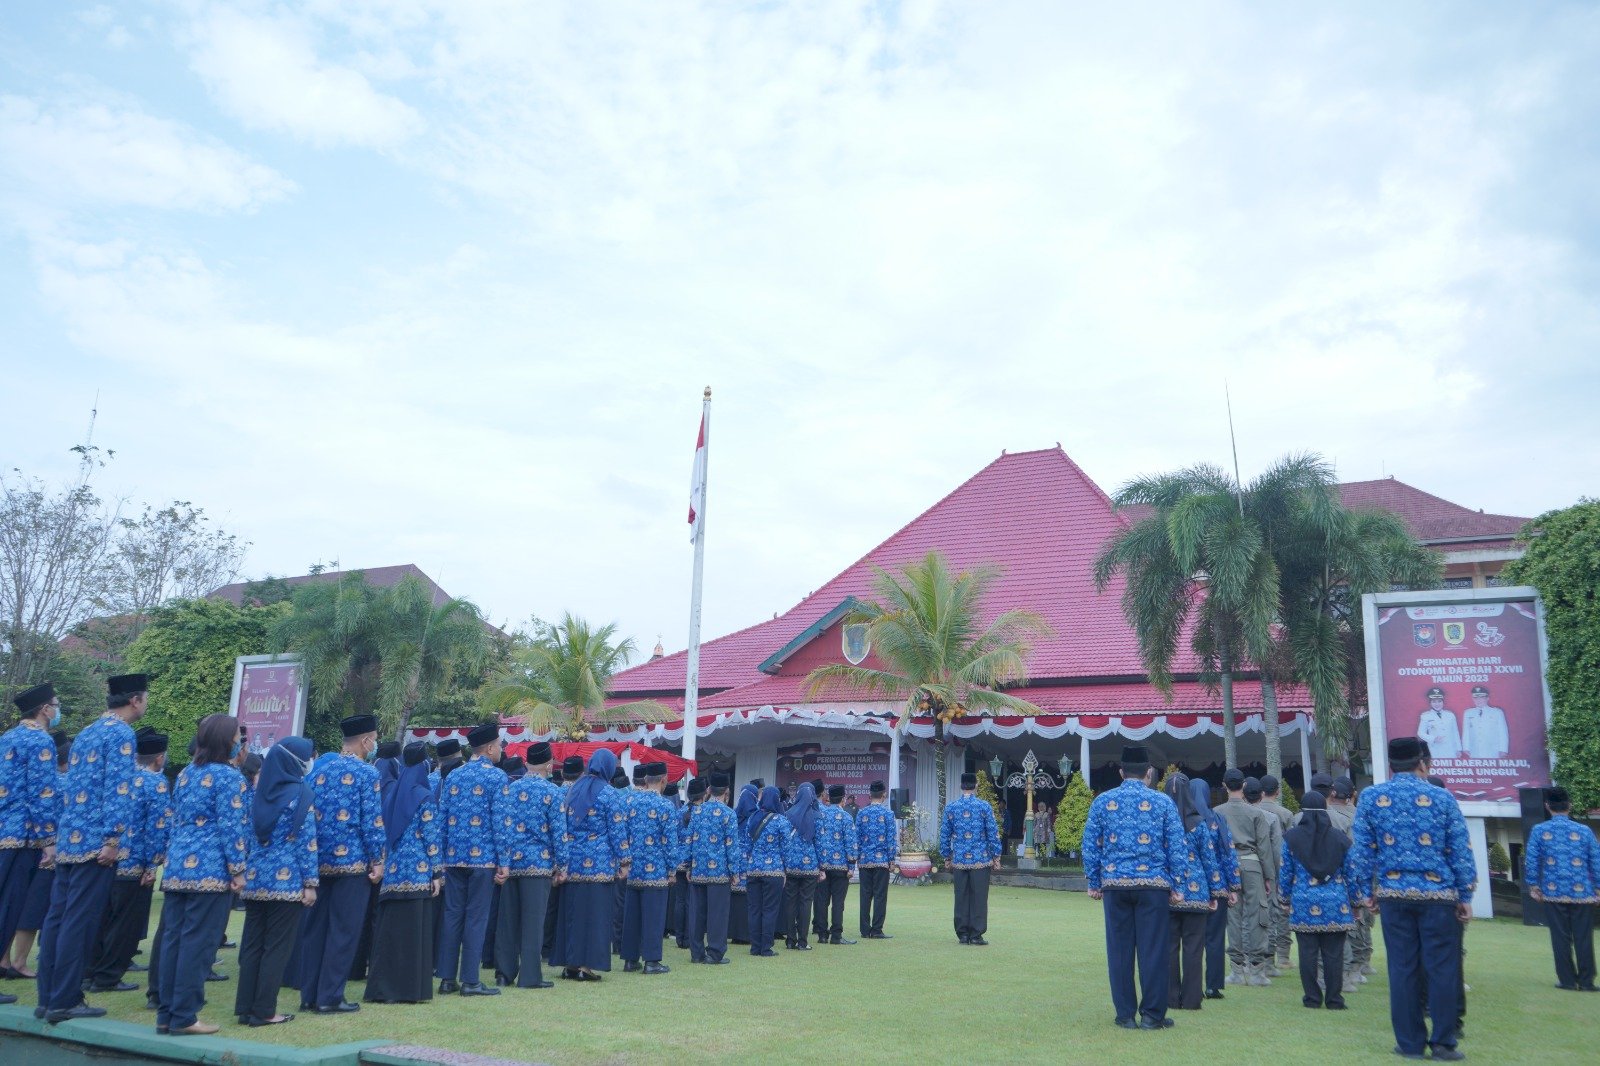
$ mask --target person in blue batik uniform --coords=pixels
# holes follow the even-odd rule
[[[940,825],[940,850],[952,872],[955,884],[954,923],[959,942],[966,945],[986,946],[987,908],[991,871],[999,868],[1001,852],[999,828],[990,805],[976,796],[977,776],[973,773],[962,773],[960,781],[962,797],[946,806]]]
[[[772,957],[784,887],[787,847],[794,828],[783,814],[781,795],[775,786],[765,786],[759,794],[758,807],[744,828],[746,837],[750,840],[749,859],[746,869],[747,899],[752,956]]]
[[[494,959],[497,985],[530,988],[553,987],[542,975],[541,960],[547,909],[553,880],[565,869],[567,858],[566,827],[562,790],[548,778],[552,765],[552,751],[547,741],[530,744],[525,756],[527,775],[509,782],[503,800],[503,820],[509,835],[508,878],[502,886]]]
[[[615,754],[603,748],[593,753],[583,776],[566,791],[565,808],[569,854],[553,965],[562,966],[564,978],[582,981],[601,981],[601,973],[610,969],[615,883],[629,875],[631,852],[627,818],[622,794],[610,784],[617,767]]]
[[[1206,923],[1210,913],[1217,908],[1213,889],[1222,882],[1216,864],[1215,836],[1205,817],[1209,805],[1204,800],[1196,805],[1190,787],[1190,779],[1182,773],[1174,773],[1166,781],[1164,791],[1177,808],[1186,836],[1186,862],[1184,872],[1173,893],[1179,899],[1171,904],[1169,923],[1169,997],[1176,1009],[1199,1010],[1203,1002],[1203,959]]]
[[[855,822],[859,848],[860,934],[863,939],[888,939],[893,937],[883,931],[890,873],[898,854],[898,831],[893,813],[888,805],[887,789],[883,781],[875,781],[869,786],[870,804],[861,811]]]
[[[384,797],[383,817],[387,860],[373,924],[372,947],[363,1000],[376,1003],[418,1003],[433,999],[432,979],[437,935],[434,905],[442,890],[443,824],[428,778],[425,743],[414,742],[403,747],[399,776]]]
[[[825,900],[816,907],[818,913],[828,915],[826,928],[816,927],[819,942],[835,945],[853,944],[857,942],[843,937],[844,914],[851,873],[858,859],[859,849],[855,823],[841,806],[845,797],[845,786],[836,783],[828,786],[828,804],[820,810],[817,829],[817,845],[819,864],[827,879],[817,887],[820,892],[825,893]]]
[[[646,792],[644,763],[634,765],[629,788],[629,775],[619,769],[612,779],[613,787],[618,791],[621,798],[623,814],[630,826],[634,809],[641,798]],[[614,884],[615,904],[613,910],[612,954],[627,958],[624,949],[624,933],[627,891],[627,881],[619,878]]]
[[[48,682],[25,691],[12,698],[20,716],[19,724],[0,737],[0,965],[11,947],[31,887],[43,861],[45,870],[53,863],[57,814],[60,804],[57,790],[56,751],[48,730],[60,720],[60,701]],[[22,974],[1,965],[0,977],[18,977]],[[0,993],[0,1004],[16,1003],[15,996]]]
[[[707,797],[699,803],[690,823],[687,844],[689,859],[689,948],[692,963],[726,964],[727,933],[732,881],[743,873],[743,849],[734,811],[726,804],[730,782],[727,773],[714,772],[709,777]]]
[[[300,986],[301,1008],[327,1014],[357,1012],[360,1005],[345,999],[346,984],[359,944],[369,900],[370,886],[382,882],[385,862],[385,837],[378,772],[371,763],[377,752],[377,718],[372,715],[354,715],[341,721],[342,750],[326,753],[315,761],[310,774],[317,839],[319,885],[316,902],[305,918],[301,936]]]
[[[1543,902],[1551,937],[1559,990],[1600,991],[1596,984],[1596,967],[1593,943],[1593,910],[1600,901],[1600,847],[1593,830],[1570,819],[1570,797],[1565,789],[1557,787],[1545,791],[1545,808],[1551,817],[1531,834],[1525,853],[1524,874],[1532,899]]]
[[[285,1023],[295,1016],[277,1012],[278,991],[303,912],[315,903],[318,883],[317,833],[312,815],[313,793],[305,779],[313,763],[312,741],[295,735],[278,741],[267,752],[247,809],[250,821],[249,852],[241,897],[245,902],[245,920],[240,940],[239,977],[234,1012],[241,1023],[254,1027]]]
[[[1108,971],[1118,1027],[1160,1029],[1174,1025],[1166,1015],[1168,1009],[1170,908],[1187,867],[1188,839],[1176,806],[1167,796],[1148,787],[1144,779],[1150,760],[1145,747],[1129,746],[1122,753],[1122,785],[1095,797],[1086,822],[1082,851],[1090,898],[1104,900]],[[1142,996],[1136,999],[1134,983],[1135,955],[1142,986]]]
[[[785,931],[787,948],[794,950],[811,950],[807,935],[811,920],[814,893],[820,880],[825,876],[819,868],[816,841],[818,810],[817,796],[811,782],[799,785],[794,801],[785,813],[795,831],[788,840],[785,856],[785,882],[786,912],[789,924]]]
[[[1229,907],[1237,901],[1242,884],[1239,865],[1228,823],[1211,807],[1211,789],[1206,781],[1196,778],[1190,781],[1191,799],[1210,828],[1213,847],[1213,874],[1212,895],[1217,907],[1207,916],[1205,935],[1205,999],[1222,999],[1226,954],[1226,935]]]
[[[85,1003],[80,984],[93,950],[113,882],[122,841],[131,831],[136,738],[131,724],[144,715],[148,684],[146,675],[132,674],[108,678],[107,713],[85,728],[73,741],[66,776],[60,783],[63,805],[58,819],[53,883],[49,907],[39,938],[40,948],[37,982],[40,1012],[52,1024],[75,1018],[103,1016],[104,1010]]]
[[[233,893],[243,888],[248,854],[246,837],[249,820],[243,805],[245,786],[242,774],[231,763],[240,751],[237,719],[216,713],[202,720],[197,731],[195,759],[179,774],[173,793],[173,817],[166,869],[162,879],[164,930],[160,954],[159,993],[156,1027],[158,1033],[206,1035],[219,1031],[217,1026],[199,1021],[198,1015],[205,1003],[204,986],[226,929]]]
[[[1470,920],[1476,873],[1463,815],[1450,793],[1425,781],[1432,760],[1427,747],[1417,736],[1391,739],[1387,755],[1393,778],[1362,791],[1353,826],[1353,867],[1357,890],[1363,902],[1376,899],[1382,919],[1389,977],[1391,1016],[1399,1054],[1419,1059],[1429,1046],[1435,1059],[1451,1061],[1465,1057],[1456,1048],[1460,997],[1460,924]],[[1425,985],[1433,1025],[1431,1037],[1423,1019],[1422,993]]]
[[[151,728],[140,728],[136,734],[136,758],[139,770],[134,780],[134,811],[130,838],[120,849],[116,875],[89,978],[91,992],[134,991],[140,986],[123,980],[146,929],[152,902],[156,872],[165,862],[171,812],[170,794],[164,769],[169,738]]]
[[[484,985],[480,978],[481,958],[493,887],[506,881],[509,834],[503,820],[503,800],[509,779],[496,765],[503,752],[497,724],[485,722],[469,732],[467,742],[473,757],[443,781],[441,811],[444,822],[444,910],[435,975],[440,978],[440,994],[459,993],[465,996],[499,995],[499,988]]]
[[[1357,893],[1349,840],[1330,820],[1324,795],[1310,790],[1301,799],[1301,818],[1286,832],[1280,859],[1280,900],[1290,928],[1297,936],[1304,1007],[1345,1010],[1343,995],[1344,951],[1347,934],[1356,927]],[[1318,979],[1319,958],[1321,965],[1321,983]]]
[[[628,814],[631,863],[626,892],[621,956],[625,971],[655,975],[670,972],[662,960],[670,883],[680,860],[681,846],[680,821],[676,806],[663,795],[668,767],[663,761],[643,764],[642,790],[635,793]]]

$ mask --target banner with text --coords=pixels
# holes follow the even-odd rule
[[[800,784],[820,778],[828,785],[841,784],[845,786],[847,796],[855,797],[859,805],[870,800],[869,789],[873,781],[889,782],[890,743],[886,741],[862,741],[858,742],[801,743],[778,747],[777,756],[777,786],[791,790]],[[902,746],[900,780],[903,784],[914,780],[914,756]]]
[[[252,752],[263,753],[278,740],[301,734],[305,723],[306,690],[304,666],[296,656],[247,656],[238,658],[229,713],[236,717],[247,730],[246,747]]]

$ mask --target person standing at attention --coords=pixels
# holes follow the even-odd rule
[[[1299,968],[1305,1008],[1346,1009],[1343,994],[1344,951],[1347,934],[1354,929],[1357,893],[1349,857],[1350,839],[1330,822],[1323,794],[1309,790],[1302,799],[1302,818],[1286,833],[1280,861],[1280,905],[1299,941]]]
[[[883,931],[890,873],[898,853],[898,834],[894,816],[889,806],[887,789],[882,781],[875,781],[869,786],[870,804],[857,815],[856,826],[859,851],[860,935],[862,939],[888,939],[893,937]]]
[[[1552,944],[1559,989],[1597,992],[1593,936],[1594,908],[1600,901],[1600,847],[1593,830],[1570,819],[1570,799],[1566,790],[1558,787],[1546,790],[1545,806],[1550,818],[1534,831],[1526,849],[1524,871],[1532,898],[1544,904]]]
[[[961,797],[947,806],[941,821],[939,847],[954,877],[954,925],[960,944],[986,947],[987,907],[991,873],[1000,867],[1001,838],[992,807],[976,796],[977,774],[968,772],[960,776]]]

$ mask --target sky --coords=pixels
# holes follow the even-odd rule
[[[0,18],[0,466],[60,481],[95,411],[94,441],[117,453],[98,481],[108,498],[191,501],[250,542],[247,576],[412,562],[503,624],[570,611],[672,651],[685,645],[692,555],[685,517],[702,388],[714,388],[703,625],[709,638],[787,609],[1001,453],[1060,445],[1109,492],[1136,475],[1229,458],[1227,390],[1245,478],[1290,450],[1325,454],[1345,481],[1391,475],[1472,508],[1532,516],[1600,490],[1600,77],[1600,10],[1589,4],[1160,4],[869,2],[538,3],[521,0],[160,0],[107,4],[14,0]]]

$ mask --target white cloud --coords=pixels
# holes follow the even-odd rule
[[[321,59],[306,23],[295,18],[253,14],[219,3],[202,8],[181,34],[193,66],[223,109],[249,127],[279,131],[320,146],[347,144],[370,147],[388,147],[404,141],[424,128],[422,117],[403,101],[376,90],[368,78],[355,69]]]

